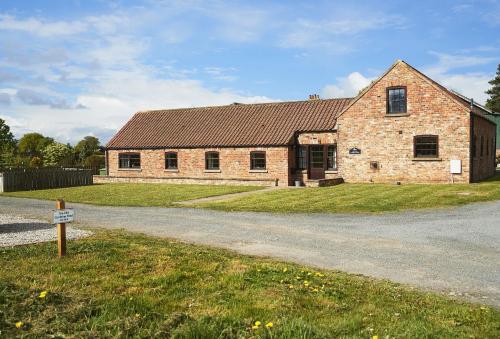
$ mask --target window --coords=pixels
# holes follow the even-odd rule
[[[473,138],[472,148],[472,152],[473,158],[476,158],[477,154],[477,137],[475,134]]]
[[[297,157],[297,168],[302,170],[307,168],[307,149],[305,146],[301,146],[298,148]]]
[[[119,154],[119,168],[124,169],[140,169],[140,154],[138,153],[121,153],[123,154]]]
[[[219,170],[219,153],[217,152],[206,152],[205,157],[205,169],[208,170]]]
[[[262,151],[257,151],[253,152],[250,152],[250,169],[253,170],[265,170],[266,168],[266,152]]]
[[[166,153],[165,154],[165,169],[168,169],[175,170],[178,168],[177,157],[177,153],[175,152],[168,152]]]
[[[414,136],[414,158],[438,158],[438,136],[427,135],[425,136]]]
[[[391,114],[407,113],[406,87],[400,87],[396,88],[387,88],[387,114]]]
[[[336,170],[337,168],[337,146],[335,145],[330,145],[328,146],[327,155],[327,169],[330,170]]]
[[[481,157],[483,157],[484,153],[484,136],[481,136],[480,154]]]

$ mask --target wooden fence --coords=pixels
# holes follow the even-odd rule
[[[37,169],[14,169],[6,170],[0,173],[0,192],[22,191],[66,187],[90,185],[93,184],[93,169],[69,168],[39,168]]]

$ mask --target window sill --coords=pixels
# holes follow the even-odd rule
[[[205,173],[221,173],[221,172],[220,168],[219,170],[204,170]]]
[[[265,173],[269,172],[265,169],[261,170],[249,170],[249,173]]]
[[[163,171],[173,173],[177,173],[180,171],[177,169],[166,169]]]
[[[407,117],[411,115],[408,113],[386,113],[385,117],[387,118],[398,117]]]
[[[118,171],[135,171],[139,172],[143,170],[139,168],[119,168]]]
[[[442,161],[442,158],[412,158],[412,161],[431,161],[429,162],[436,161]]]
[[[334,169],[330,170],[326,170],[325,173],[326,174],[337,174],[338,172],[338,170],[333,170]]]

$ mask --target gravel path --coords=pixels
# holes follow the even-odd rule
[[[76,209],[78,221],[86,225],[113,228],[122,228],[155,236],[172,237],[187,241],[233,249],[245,254],[266,255],[321,267],[374,276],[467,298],[500,307],[500,200],[456,208],[405,212],[380,215],[299,215],[276,215],[265,213],[232,213],[199,209],[177,208],[135,208],[92,206],[80,204],[67,204]],[[0,213],[17,214],[29,217],[45,218],[54,203],[46,201],[0,197]]]
[[[4,214],[0,214],[0,247],[4,247],[28,244],[43,242],[53,241],[57,240],[57,234],[56,227],[50,224],[45,221],[33,219],[27,219],[22,217]],[[69,227],[67,229],[67,240],[76,239],[88,236],[93,233]]]

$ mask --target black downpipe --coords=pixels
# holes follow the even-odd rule
[[[474,182],[474,174],[473,151],[473,147],[477,146],[472,144],[475,142],[474,133],[474,116],[472,112],[470,112],[470,133],[469,162],[469,176],[470,174],[469,182],[472,183]],[[477,152],[477,148],[475,151]]]

